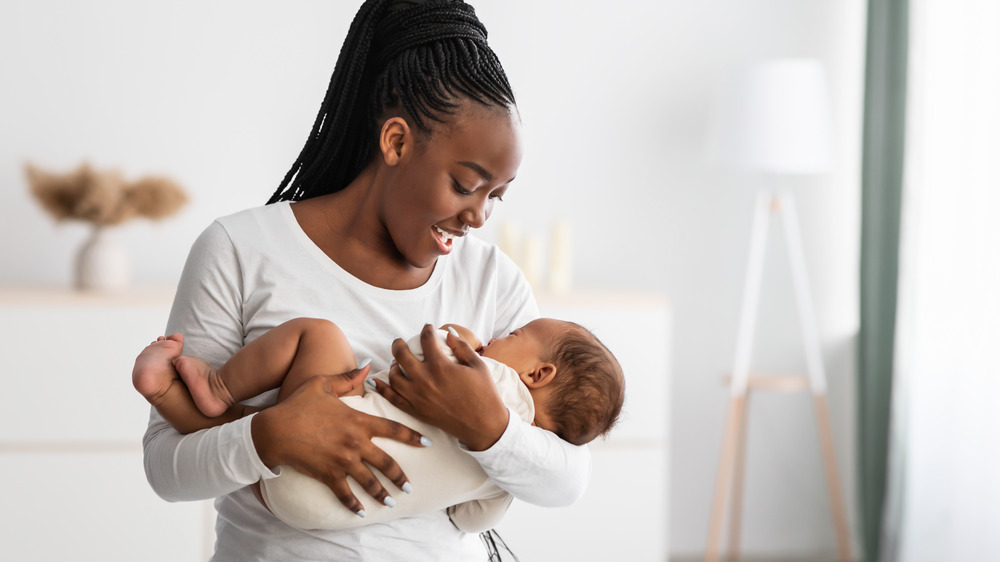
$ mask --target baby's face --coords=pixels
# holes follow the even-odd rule
[[[491,339],[483,349],[482,356],[491,358],[512,368],[520,374],[533,368],[550,356],[549,347],[572,325],[566,322],[545,318],[535,320],[515,330],[507,336]]]

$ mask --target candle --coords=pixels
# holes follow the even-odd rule
[[[551,226],[550,241],[549,288],[554,293],[565,293],[571,289],[572,266],[571,227],[567,221],[557,221]]]
[[[524,238],[522,250],[522,263],[519,264],[525,277],[530,284],[537,289],[540,281],[542,265],[541,248],[541,243],[538,237],[532,235]]]

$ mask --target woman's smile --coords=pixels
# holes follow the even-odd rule
[[[451,252],[454,239],[459,237],[464,236],[464,232],[447,231],[436,225],[432,226],[432,233],[443,256]]]

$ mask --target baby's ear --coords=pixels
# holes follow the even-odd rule
[[[553,381],[557,371],[556,365],[550,363],[545,362],[537,364],[534,369],[526,372],[521,375],[522,380],[530,388],[540,388],[549,384]]]

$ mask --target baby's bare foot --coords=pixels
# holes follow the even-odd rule
[[[150,402],[155,406],[178,377],[177,373],[172,366],[172,360],[181,354],[183,347],[183,336],[179,334],[174,334],[166,337],[161,336],[144,349],[137,357],[134,366],[132,377],[134,387]]]
[[[235,401],[223,382],[218,371],[206,362],[196,357],[182,355],[173,359],[173,365],[188,388],[197,407],[205,416],[214,417],[224,414]]]

